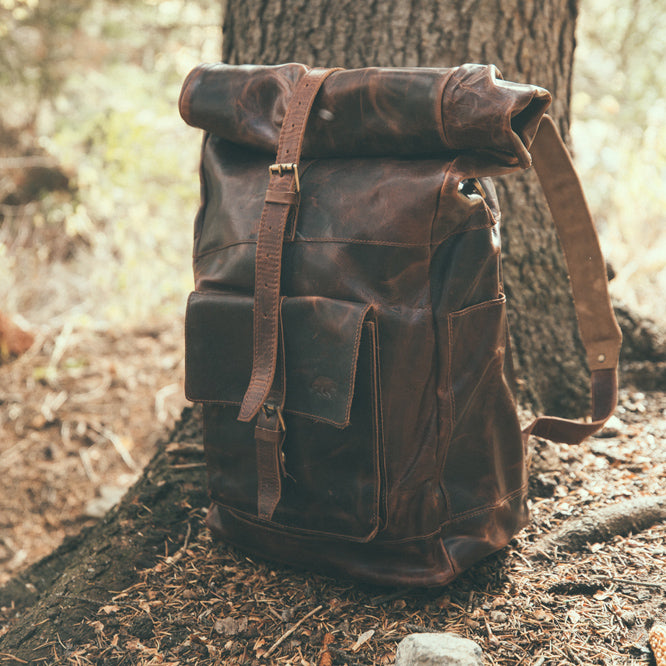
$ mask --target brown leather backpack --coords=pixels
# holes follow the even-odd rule
[[[439,586],[481,558],[504,546],[527,519],[525,449],[529,434],[573,444],[599,428],[615,408],[620,334],[612,312],[598,240],[570,158],[546,110],[551,95],[539,87],[503,82],[494,67],[470,65],[446,69],[398,69],[322,70],[295,64],[261,67],[202,65],[187,76],[179,106],[186,123],[205,130],[201,166],[202,204],[195,221],[194,252],[195,290],[188,301],[186,319],[186,395],[204,405],[204,440],[212,501],[207,523],[222,539],[269,558],[382,583]],[[505,378],[506,320],[498,233],[499,207],[490,176],[530,166],[532,159],[551,208],[568,264],[580,328],[592,374],[593,414],[588,423],[541,417],[521,432],[512,393]]]

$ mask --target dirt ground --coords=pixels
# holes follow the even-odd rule
[[[0,497],[0,585],[32,563],[51,552],[68,535],[74,534],[102,517],[125,493],[154,453],[156,440],[172,426],[185,404],[183,393],[183,360],[182,321],[177,321],[170,327],[135,329],[129,332],[64,329],[37,334],[36,342],[25,355],[0,367],[0,476],[3,480],[3,491]]]
[[[184,541],[140,571],[138,584],[108,592],[108,601],[85,616],[86,640],[63,642],[56,664],[285,664],[326,666],[392,664],[398,640],[412,632],[452,631],[475,640],[483,647],[487,664],[515,665],[616,664],[655,664],[647,633],[653,625],[666,623],[666,525],[642,510],[666,495],[666,393],[645,394],[624,389],[616,416],[601,434],[577,447],[534,441],[531,471],[531,523],[503,552],[489,558],[443,589],[427,590],[377,588],[277,566],[211,540],[203,524],[205,507],[192,507]],[[2,582],[52,550],[67,535],[95,522],[134,480],[182,408],[182,328],[175,322],[172,328],[123,334],[65,331],[41,338],[27,355],[0,368],[1,472],[6,480],[0,513]],[[618,507],[621,518],[636,513],[616,536],[593,534],[569,546],[553,545],[552,537],[581,517],[603,518],[609,507]],[[202,456],[196,431],[192,440],[174,441],[168,447],[175,468],[202,467]],[[7,619],[12,609],[2,608]]]

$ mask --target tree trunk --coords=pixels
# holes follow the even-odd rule
[[[566,136],[576,13],[575,2],[547,0],[543,2],[474,0],[392,0],[388,2],[359,2],[320,0],[224,0],[223,57],[227,62],[273,63],[295,61],[322,66],[448,66],[472,61],[497,64],[507,79],[539,83],[554,94],[552,113]],[[205,505],[200,412],[188,410],[166,444],[162,444],[143,477],[104,521],[77,537],[0,590],[0,604],[5,615],[20,614],[13,627],[0,638],[0,662],[17,663],[60,658],[95,634],[88,621],[115,593],[138,581],[138,570],[149,567],[159,554],[172,553],[201,525],[191,512]],[[532,173],[512,175],[498,183],[504,211],[505,274],[518,376],[525,379],[521,395],[544,409],[570,413],[583,412],[587,393],[583,354],[574,326],[574,316],[566,271],[544,200]]]
[[[551,91],[554,101],[550,111],[565,138],[568,133],[575,23],[577,11],[576,1],[552,0],[537,3],[524,0],[392,0],[388,2],[352,2],[345,0],[265,0],[261,1],[223,0],[223,60],[231,64],[275,64],[294,61],[314,66],[362,67],[371,65],[400,67],[423,66],[452,66],[467,62],[494,63],[508,80],[537,84]],[[499,179],[498,188],[503,213],[504,271],[519,397],[536,408],[561,415],[581,415],[586,412],[588,387],[585,356],[575,325],[575,317],[565,264],[546,204],[533,172],[526,172]]]

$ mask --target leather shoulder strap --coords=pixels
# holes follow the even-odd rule
[[[278,356],[278,334],[282,253],[285,231],[289,217],[297,213],[300,186],[298,178],[298,168],[307,120],[316,95],[323,82],[336,69],[310,69],[301,78],[289,103],[282,125],[275,164],[269,167],[270,179],[260,222],[256,250],[255,273],[253,362],[251,378],[242,402],[238,419],[245,422],[252,420],[263,406],[272,387]]]
[[[534,167],[549,205],[567,263],[581,337],[587,356],[588,364],[592,374],[592,422],[580,422],[552,417],[540,417],[524,430],[524,436],[533,435],[560,442],[578,443],[600,428],[612,414],[617,404],[617,371],[622,335],[615,318],[610,298],[605,264],[592,218],[578,177],[567,149],[562,140],[552,119],[546,115],[542,120],[531,147]]]

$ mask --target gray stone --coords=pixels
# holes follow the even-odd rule
[[[475,642],[452,633],[423,633],[409,635],[399,643],[396,655],[395,666],[483,666],[483,653],[481,649]]]

